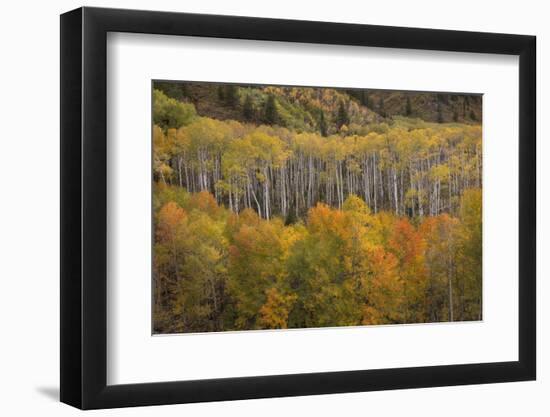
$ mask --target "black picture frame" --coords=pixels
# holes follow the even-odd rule
[[[536,37],[530,36],[334,23],[96,8],[85,7],[63,14],[61,18],[61,307],[61,401],[82,409],[89,409],[275,397],[532,380],[536,378],[536,87]],[[516,55],[519,59],[519,308],[519,361],[504,362],[250,377],[120,385],[107,386],[107,252],[107,179],[106,41],[108,32],[119,32],[327,44]]]

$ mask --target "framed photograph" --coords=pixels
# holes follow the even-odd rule
[[[83,409],[166,404],[532,380],[536,377],[536,252],[535,37],[529,36],[256,18],[93,8],[85,7],[61,15],[61,401]]]

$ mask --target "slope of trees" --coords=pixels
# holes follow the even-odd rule
[[[429,122],[457,122],[475,124],[482,120],[482,95],[471,95],[444,93],[412,92],[362,89],[312,88],[225,84],[156,82],[155,87],[170,97],[195,105],[198,114],[220,120],[234,120],[258,124],[267,122],[264,117],[270,95],[274,98],[276,110],[279,116],[278,125],[300,132],[320,132],[320,119],[323,112],[329,134],[339,133],[339,115],[342,103],[348,117],[346,126],[353,131],[359,130],[367,124],[386,122],[391,123],[396,116],[414,117]]]
[[[154,171],[156,179],[166,184],[176,184],[192,192],[209,191],[216,197],[216,201],[237,212],[245,208],[253,208],[262,217],[268,219],[274,215],[301,217],[319,201],[340,209],[348,195],[359,195],[376,213],[381,210],[391,211],[398,215],[420,216],[435,215],[445,212],[456,214],[460,197],[465,189],[482,187],[481,126],[435,124],[419,127],[377,125],[377,129],[365,135],[333,135],[326,138],[317,133],[297,133],[282,127],[245,125],[234,121],[225,122],[203,117],[195,117],[191,122],[177,129],[165,129],[155,124],[153,136],[155,150]]]
[[[461,198],[459,217],[442,214],[425,218],[418,222],[386,212],[374,214],[360,197],[349,195],[341,210],[319,203],[309,210],[304,222],[286,226],[281,218],[263,219],[252,209],[245,209],[238,214],[217,204],[213,195],[207,192],[189,193],[181,188],[157,183],[155,187],[154,308],[154,329],[156,333],[288,328],[475,320],[481,319],[481,193],[479,189],[468,189]]]
[[[216,100],[223,100],[221,106],[233,106],[242,99],[249,123],[198,116],[193,104],[166,96],[162,91],[155,91],[153,99],[154,249],[154,331],[158,333],[430,322],[481,319],[481,199],[482,177],[481,125],[430,122],[394,116],[388,124],[375,119],[354,129],[351,122],[359,114],[371,114],[341,91],[335,95],[333,106],[303,116],[317,127],[305,131],[278,125],[291,113],[298,114],[302,110],[281,106],[277,88],[267,87],[243,98],[238,88],[216,90]],[[295,88],[289,91],[301,100],[327,96],[324,89]],[[258,97],[265,99],[265,107],[257,107]],[[325,109],[334,113],[326,118]],[[411,100],[403,102],[406,110]]]

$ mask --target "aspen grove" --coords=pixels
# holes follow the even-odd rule
[[[153,90],[153,199],[154,223],[153,274],[153,324],[155,333],[197,332],[482,320],[482,131],[477,97],[429,95],[329,89],[164,83]]]

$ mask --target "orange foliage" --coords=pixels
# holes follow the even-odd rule
[[[271,288],[266,291],[267,297],[266,303],[260,308],[258,324],[261,328],[278,329],[287,328],[288,315],[297,297],[296,295],[292,294],[284,295],[275,288]]]
[[[174,202],[167,202],[160,210],[158,214],[157,236],[161,242],[173,240],[181,229],[187,218],[186,212]]]
[[[332,209],[324,203],[318,203],[315,207],[310,209],[308,213],[308,227],[311,232],[316,233],[332,233],[339,236],[344,236],[344,231],[343,227],[344,219],[344,213],[341,211]]]
[[[216,200],[212,194],[206,191],[203,191],[193,194],[189,202],[189,209],[196,209],[207,214],[212,217],[217,216],[220,212],[220,208],[217,204]]]
[[[381,247],[374,247],[367,252],[367,256],[369,268],[368,272],[362,277],[362,283],[367,301],[363,308],[362,324],[379,324],[396,322],[399,317],[399,307],[403,301],[402,290],[402,282],[397,274],[397,266],[398,262],[395,256],[391,253],[387,252]]]

